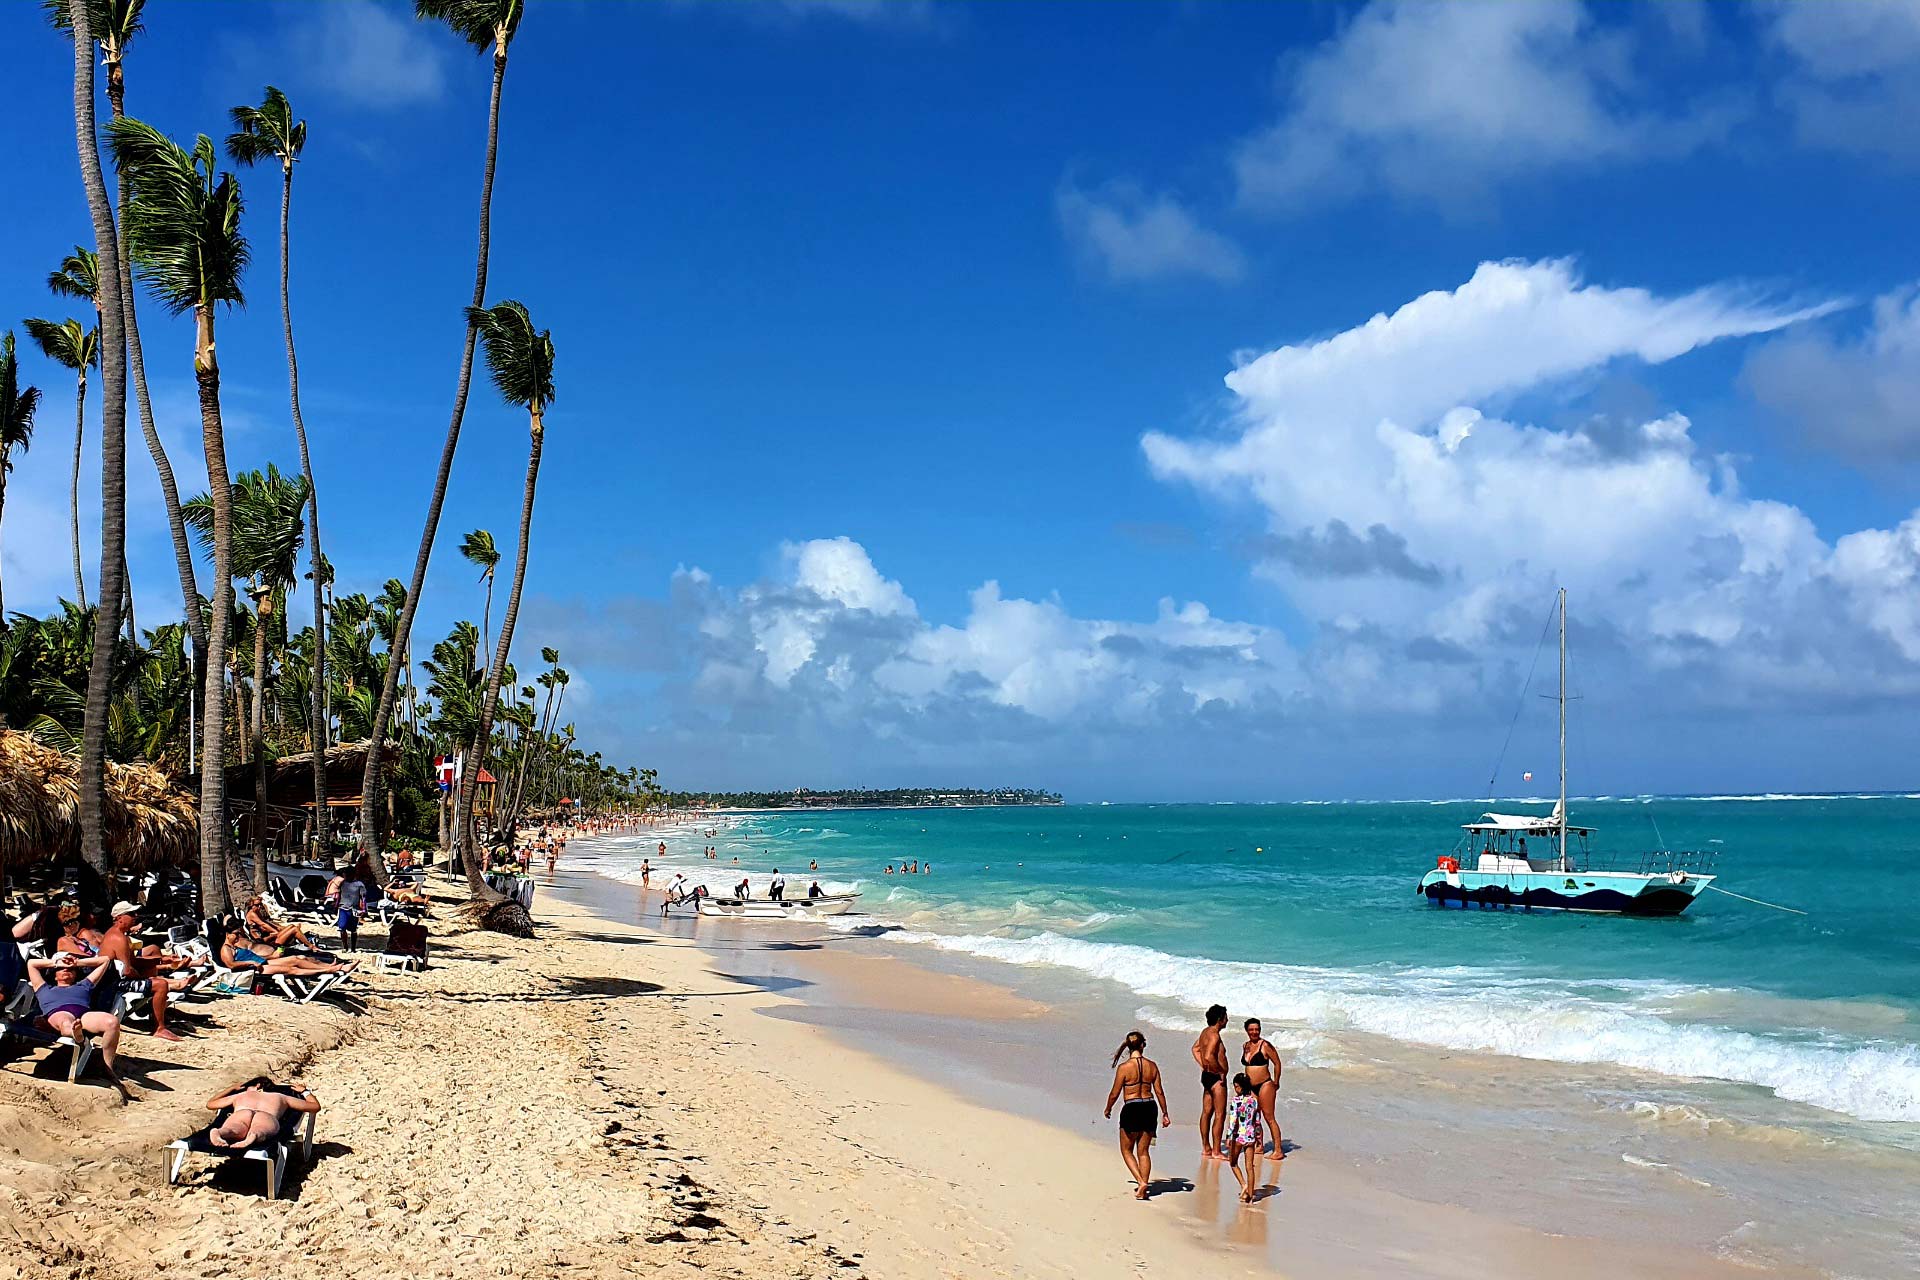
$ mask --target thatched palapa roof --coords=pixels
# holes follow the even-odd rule
[[[372,748],[371,739],[331,745],[324,753],[325,782],[329,805],[359,805],[366,760]],[[305,751],[276,758],[269,766],[268,804],[296,809],[312,805],[312,752]],[[251,759],[230,761],[226,772],[229,799],[249,803],[254,799],[255,769]],[[382,757],[383,774],[390,778],[397,773],[401,751],[398,742],[387,741]]]
[[[0,866],[17,866],[78,855],[80,846],[78,761],[20,731],[0,729]],[[187,865],[197,856],[199,843],[196,798],[174,787],[159,769],[149,766],[107,764],[104,813],[105,837],[115,864],[129,870],[164,865]]]

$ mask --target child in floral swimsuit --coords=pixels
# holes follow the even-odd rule
[[[1265,1145],[1263,1125],[1258,1096],[1246,1072],[1235,1074],[1233,1079],[1234,1097],[1228,1104],[1226,1128],[1222,1138],[1221,1153],[1231,1161],[1234,1173],[1242,1188],[1240,1199],[1243,1203],[1253,1203],[1259,1174],[1259,1159]],[[1244,1172],[1241,1158],[1246,1155]]]

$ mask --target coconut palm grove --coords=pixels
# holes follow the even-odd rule
[[[45,16],[72,44],[74,174],[92,221],[73,227],[73,249],[48,262],[46,296],[9,301],[24,316],[0,344],[0,533],[5,529],[5,477],[21,468],[58,466],[69,426],[39,415],[40,386],[64,378],[76,386],[70,473],[72,595],[49,617],[0,611],[0,732],[62,751],[76,761],[73,836],[80,859],[103,886],[123,867],[108,815],[110,765],[139,766],[194,797],[197,854],[192,864],[204,913],[227,911],[266,887],[269,860],[330,866],[356,849],[446,848],[463,867],[476,900],[501,901],[482,880],[484,858],[458,856],[486,838],[510,848],[524,816],[656,808],[663,798],[653,771],[605,759],[568,721],[568,673],[555,637],[518,635],[548,412],[556,397],[556,340],[537,318],[488,279],[501,93],[524,7],[520,0],[421,0],[418,19],[447,26],[476,51],[474,109],[486,94],[487,147],[473,174],[477,229],[471,296],[448,301],[465,334],[435,484],[415,511],[393,510],[392,546],[418,545],[377,594],[337,591],[320,535],[330,489],[357,477],[316,475],[301,398],[296,293],[304,264],[291,219],[310,122],[277,86],[262,85],[258,103],[234,103],[227,120],[154,121],[140,113],[141,36],[149,20],[194,24],[206,16],[182,5],[151,15],[144,0],[50,0]],[[526,412],[525,484],[519,509],[500,511],[501,538],[481,527],[458,539],[476,578],[456,584],[479,614],[435,638],[413,632],[432,553],[445,535],[440,522],[470,395],[494,395]],[[266,324],[272,316],[284,334],[283,463],[235,473],[228,461],[220,334],[227,324]],[[140,627],[126,565],[129,418],[155,469],[177,573],[175,621]],[[199,437],[189,449],[163,443],[148,366],[191,371],[197,394]],[[84,452],[97,451],[102,482],[98,565],[83,564],[81,478]],[[141,320],[190,318],[194,346],[142,347]],[[306,794],[291,804],[274,779],[297,775]],[[299,597],[306,625],[291,625],[289,599]]]

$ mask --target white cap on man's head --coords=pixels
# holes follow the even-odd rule
[[[137,915],[140,911],[139,905],[133,902],[124,900],[112,905],[111,915],[115,917],[126,915]]]

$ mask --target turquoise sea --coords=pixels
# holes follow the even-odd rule
[[[637,882],[642,855],[724,890],[747,875],[758,895],[776,865],[803,888],[813,861],[823,882],[863,891],[862,913],[835,922],[914,947],[1016,966],[1037,982],[1051,974],[1115,984],[1151,1023],[1191,1029],[1210,1002],[1262,1018],[1303,1067],[1338,1055],[1349,1032],[1429,1049],[1625,1068],[1687,1100],[1689,1084],[1764,1103],[1804,1128],[1840,1128],[1874,1143],[1920,1148],[1920,928],[1912,871],[1920,854],[1920,796],[1577,799],[1572,818],[1596,828],[1595,851],[1632,862],[1643,849],[1713,850],[1724,888],[1806,912],[1797,916],[1710,892],[1678,919],[1439,911],[1414,893],[1417,881],[1487,801],[1244,805],[1072,806],[1024,809],[849,811],[728,815],[664,835],[595,841],[593,870]],[[887,875],[886,866],[919,859],[932,874]],[[1546,807],[1507,800],[1501,810],[1545,813]],[[705,843],[719,846],[719,864],[700,858]]]

